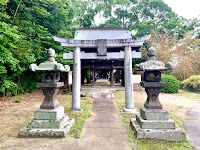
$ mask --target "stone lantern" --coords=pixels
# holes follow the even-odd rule
[[[174,65],[170,62],[169,62],[165,64],[163,62],[156,60],[156,49],[152,47],[151,46],[148,50],[148,60],[145,62],[136,65],[135,69],[137,70],[144,71],[144,78],[142,82],[140,84],[144,87],[147,94],[147,99],[143,107],[140,108],[140,114],[136,116],[136,120],[132,119],[131,120],[131,125],[138,139],[153,139],[169,141],[185,141],[186,137],[184,131],[177,126],[173,120],[169,118],[168,113],[166,110],[164,110],[160,102],[158,97],[160,92],[162,88],[166,86],[166,83],[162,82],[161,81],[161,71],[168,70],[172,70]]]
[[[56,96],[58,92],[60,87],[64,86],[64,82],[59,82],[60,78],[60,72],[67,72],[71,69],[70,68],[67,64],[65,67],[61,64],[56,62],[54,58],[55,56],[55,51],[51,48],[47,50],[47,52],[48,60],[42,63],[37,66],[36,64],[32,64],[30,65],[30,69],[35,72],[36,71],[40,71],[42,74],[42,82],[37,83],[37,87],[41,88],[43,92],[44,96],[44,100],[39,109],[35,112],[34,119],[28,123],[27,127],[21,129],[19,133],[19,137],[62,137],[64,138],[66,134],[74,123],[74,119],[69,119],[64,113],[64,107],[60,105],[58,101],[56,100]]]

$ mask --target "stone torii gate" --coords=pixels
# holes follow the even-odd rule
[[[55,37],[54,38],[55,41],[60,42],[63,47],[72,47],[74,48],[73,52],[65,53],[63,55],[64,59],[73,59],[73,80],[72,103],[72,111],[82,111],[80,104],[81,77],[81,60],[91,60],[91,62],[97,60],[108,61],[119,60],[124,62],[124,67],[125,89],[125,105],[124,112],[131,113],[137,112],[134,106],[133,88],[132,81],[132,58],[141,58],[141,53],[136,51],[141,47],[145,41],[150,39],[150,35],[142,37],[136,38],[132,38],[129,30],[122,28],[79,28],[75,33],[74,39],[70,39]]]

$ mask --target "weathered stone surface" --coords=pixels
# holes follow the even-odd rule
[[[37,82],[37,87],[41,88],[52,87],[56,87],[54,88],[59,87],[60,87],[64,86],[64,82],[48,82],[50,83],[43,82],[39,82],[38,84]]]
[[[64,111],[64,107],[62,106],[60,106],[54,109],[38,109],[35,113],[34,119],[37,120],[59,120],[63,117]]]
[[[49,128],[53,129],[57,129],[62,127],[68,120],[68,116],[63,116],[63,118],[59,120],[34,120],[34,119],[28,124],[27,128],[40,128],[49,129]]]
[[[136,65],[135,68],[137,70],[149,71],[160,70],[160,71],[163,70],[172,70],[174,66],[173,66],[172,62],[169,62],[165,64],[161,61],[156,60],[157,54],[156,49],[154,47],[150,47],[147,52],[148,52],[147,55],[148,55],[147,60],[146,62],[142,62],[142,63]]]
[[[140,110],[140,115],[136,115],[136,121],[135,119],[131,119],[131,125],[133,129],[135,132],[137,139],[153,139],[169,141],[184,141],[186,140],[186,136],[184,132],[175,124],[173,120],[169,119],[168,114],[163,108],[159,100],[159,94],[162,88],[166,86],[166,83],[162,82],[160,82],[161,78],[161,72],[159,71],[173,69],[173,65],[170,61],[166,65],[162,62],[156,60],[156,49],[152,47],[151,46],[148,50],[148,60],[145,62],[136,65],[135,69],[137,70],[141,70],[145,71],[144,76],[144,81],[140,82],[141,86],[144,87],[147,94],[147,98],[145,103],[144,104],[144,108],[143,106]]]
[[[74,121],[74,119],[69,119],[61,128],[55,129],[50,129],[34,128],[22,128],[19,132],[18,137],[33,137],[38,138],[42,137],[55,138],[65,138],[66,134],[69,130],[72,125],[73,125]]]
[[[36,64],[32,64],[30,65],[30,69],[33,71],[56,71],[67,72],[69,71],[69,67],[68,65],[64,66],[56,61],[55,61],[54,57],[55,59],[55,50],[51,48],[50,47],[47,51],[47,54],[48,60],[42,63],[41,63],[37,66]]]
[[[139,124],[142,129],[175,129],[175,124],[173,120],[170,120],[172,119],[161,121],[163,120],[147,120],[141,119],[143,118],[139,115],[136,115],[136,120],[138,124]]]
[[[135,136],[136,134],[137,139],[147,139],[156,140],[154,139],[158,140],[171,141],[178,141],[176,142],[186,141],[186,136],[184,131],[176,125],[175,128],[176,129],[142,129],[135,119],[131,119],[131,126],[134,131],[135,131]]]
[[[20,137],[38,137],[36,138],[45,137],[49,137],[64,138],[66,134],[69,130],[72,125],[73,125],[74,121],[74,119],[69,119],[64,113],[64,107],[62,106],[60,106],[54,109],[40,109],[35,112],[35,116],[33,120],[32,121],[28,123],[27,127],[21,129],[18,135]]]
[[[144,81],[149,82],[160,82],[161,80],[161,72],[159,71],[154,70],[152,71],[145,71],[144,74]]]
[[[57,101],[56,96],[59,90],[58,88],[50,87],[45,87],[47,88],[43,88],[42,90],[45,97],[44,96],[44,100],[40,107],[42,109],[54,109],[59,106],[60,106],[59,102]]]
[[[86,97],[86,93],[81,93],[80,96],[82,97]]]
[[[141,107],[140,109],[140,113],[141,117],[145,120],[164,120],[162,121],[166,120],[169,120],[168,113],[166,110],[162,109],[146,109],[145,107]]]
[[[69,119],[64,113],[64,109],[61,105],[59,108],[51,110],[45,109],[47,110],[43,110],[39,109],[35,114],[37,119],[33,119],[25,128],[21,129],[18,135],[20,137],[39,137],[37,138],[44,137],[51,137],[64,138],[66,134],[69,130],[72,125],[73,125],[74,121],[74,119]],[[39,118],[44,118],[42,119]]]
[[[130,113],[134,114],[138,113],[137,108],[130,109],[126,108],[124,108],[123,111],[125,113],[127,113],[130,114],[128,113],[132,114]]]
[[[162,88],[166,86],[166,83],[164,82],[147,82],[143,81],[139,84],[143,87],[146,88],[158,88],[156,87]]]
[[[44,96],[44,100],[40,107],[40,109],[35,112],[35,116],[33,120],[32,121],[28,123],[27,127],[21,129],[19,133],[19,137],[65,137],[66,131],[67,133],[74,122],[74,119],[69,119],[67,118],[69,117],[64,114],[64,107],[60,106],[59,102],[57,101],[56,96],[58,92],[60,87],[64,85],[64,82],[59,82],[60,78],[60,71],[67,72],[68,72],[69,67],[65,68],[62,64],[56,62],[54,58],[55,56],[55,51],[51,48],[47,50],[47,52],[48,60],[43,63],[42,63],[37,66],[36,64],[31,64],[29,68],[33,71],[42,71],[42,82],[38,83],[37,86],[41,88],[43,92]]]
[[[162,88],[167,84],[163,82],[147,82],[143,81],[142,83],[141,81],[141,86],[143,86],[144,87],[147,94],[147,99],[144,105],[145,108],[150,109],[161,109],[163,108],[160,102],[158,97],[161,90],[161,88]]]
[[[43,72],[42,75],[42,82],[44,83],[47,82],[45,83],[50,83],[55,82],[55,83],[59,81],[60,79],[60,72],[58,71],[54,71],[50,72]]]

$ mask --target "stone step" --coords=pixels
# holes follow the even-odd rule
[[[54,109],[39,109],[35,112],[34,119],[37,120],[58,120],[62,119],[62,118],[64,114],[64,107],[62,106],[60,106]]]
[[[172,119],[161,121],[163,120],[144,120],[140,115],[136,115],[136,120],[138,124],[139,124],[142,129],[175,129],[175,124],[173,120],[170,120]]]
[[[166,110],[162,109],[146,109],[145,107],[141,107],[140,109],[140,113],[141,117],[145,120],[164,120],[162,121],[167,120],[165,121],[169,120],[168,113]]]
[[[55,129],[52,128],[48,129],[36,128],[38,129],[34,128],[26,128],[26,127],[21,129],[19,132],[18,137],[34,137],[38,138],[42,137],[55,138],[65,138],[66,134],[70,129],[71,127],[74,123],[74,119],[69,119],[61,128]]]
[[[137,138],[138,139],[142,140],[143,139],[159,140],[168,141],[172,141],[179,142],[186,141],[186,135],[184,131],[179,127],[175,124],[175,129],[142,129],[135,119],[131,119],[131,126],[134,131]]]
[[[49,128],[53,129],[57,129],[62,127],[65,123],[66,122],[68,121],[68,116],[67,116],[64,114],[62,118],[63,119],[57,120],[37,120],[33,119],[30,123],[29,121],[27,128],[42,128],[49,129]]]

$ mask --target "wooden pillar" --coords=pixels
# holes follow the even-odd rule
[[[124,69],[122,69],[122,85],[125,86],[124,73]]]
[[[73,84],[72,99],[72,111],[82,111],[82,109],[80,107],[80,98],[81,82],[81,66],[80,53],[80,49],[81,51],[80,47],[75,47],[73,51]]]
[[[85,70],[83,69],[81,69],[81,85],[84,85],[85,74]]]
[[[118,69],[116,69],[115,78],[115,83],[119,83],[120,79],[120,70]]]
[[[114,70],[113,68],[110,72],[110,78],[111,78],[110,82],[110,86],[114,86]]]
[[[92,86],[96,85],[95,84],[95,71],[93,67],[92,69]]]
[[[125,54],[124,63],[124,68],[125,84],[125,105],[124,112],[129,113],[135,113],[136,111],[136,109],[134,107],[134,101],[133,92],[132,75],[132,62],[131,51],[131,47],[126,46],[124,50]]]

